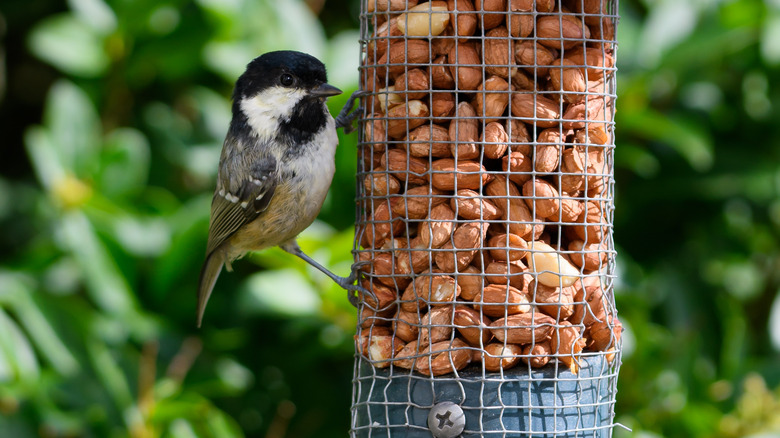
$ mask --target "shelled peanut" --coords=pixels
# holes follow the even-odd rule
[[[556,358],[577,374],[582,352],[604,352],[611,363],[623,331],[611,300],[611,179],[613,59],[614,20],[606,15],[606,0],[456,0],[421,2],[406,0],[367,0],[367,18],[375,31],[365,43],[360,85],[369,93],[362,102],[366,112],[360,148],[363,182],[359,199],[365,213],[357,228],[360,260],[369,261],[361,284],[373,294],[364,296],[357,347],[376,367],[398,366],[430,375],[448,374],[478,360],[490,372],[524,363],[537,368]]]

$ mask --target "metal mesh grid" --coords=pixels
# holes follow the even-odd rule
[[[351,436],[431,436],[426,417],[433,405],[448,400],[462,407],[465,417],[463,436],[610,436],[620,356],[620,324],[614,304],[615,252],[612,237],[615,67],[617,0],[452,0],[419,3],[415,0],[363,0],[361,7],[361,88],[369,93],[364,97],[359,142],[358,218],[355,245],[360,260],[370,261],[361,284],[375,295],[362,298],[356,342]]]

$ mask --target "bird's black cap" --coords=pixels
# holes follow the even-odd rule
[[[289,86],[279,82],[284,74],[292,75],[294,82],[292,86],[297,88],[312,89],[326,83],[327,79],[326,69],[323,63],[313,56],[298,51],[276,51],[266,53],[252,60],[247,66],[246,70],[237,80],[232,98],[237,101],[243,97],[252,96],[263,90],[276,85]]]

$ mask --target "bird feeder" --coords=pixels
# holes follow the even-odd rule
[[[622,330],[614,303],[615,251],[612,235],[615,72],[617,1],[607,0],[457,0],[420,2],[413,0],[363,0],[361,6],[361,89],[365,91],[358,149],[358,217],[354,247],[360,261],[367,261],[361,285],[371,293],[361,297],[354,372],[351,437],[433,436],[438,438],[462,436],[611,437]]]

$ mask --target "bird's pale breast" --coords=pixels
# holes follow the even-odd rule
[[[277,186],[273,197],[265,212],[255,220],[236,232],[231,238],[231,250],[230,259],[238,257],[249,251],[255,251],[282,244],[294,238],[311,224],[318,215],[331,184],[335,169],[334,156],[338,139],[331,119],[326,129],[316,137],[312,144],[303,147],[307,152],[291,162],[283,163],[281,181]]]

